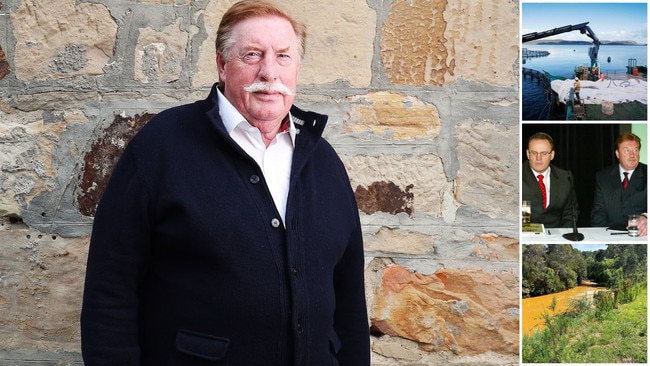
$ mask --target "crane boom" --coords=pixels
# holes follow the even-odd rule
[[[522,35],[522,43],[530,42],[531,41],[573,31],[579,30],[581,34],[585,34],[592,39],[593,47],[589,47],[589,55],[591,62],[591,67],[597,66],[598,53],[601,42],[591,28],[588,26],[589,22],[585,22],[577,25],[569,25],[540,32],[534,32]]]

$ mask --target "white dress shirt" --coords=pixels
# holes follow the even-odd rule
[[[292,162],[292,158],[295,141],[296,131],[291,115],[289,115],[288,130],[278,133],[268,146],[265,145],[260,131],[249,123],[225,97],[219,90],[218,99],[219,113],[227,131],[233,140],[251,157],[255,160],[262,171],[276,207],[284,223]]]
[[[619,173],[621,182],[623,182],[624,178],[624,172],[628,172],[628,180],[630,180],[634,171],[635,170],[625,170],[620,164],[619,167]]]

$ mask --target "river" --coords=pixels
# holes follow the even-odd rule
[[[544,321],[541,315],[546,311],[551,315],[557,313],[563,312],[568,308],[569,299],[586,294],[593,294],[594,291],[607,289],[603,287],[589,286],[582,285],[562,292],[546,295],[522,299],[522,330],[523,334],[528,335],[537,328],[543,327]],[[554,298],[556,298],[556,305],[555,312],[551,311],[549,308]]]

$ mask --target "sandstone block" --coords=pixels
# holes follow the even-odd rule
[[[79,323],[88,238],[65,239],[54,235],[42,233],[24,228],[0,231],[0,325],[0,337],[3,349],[27,349],[49,351],[79,352]]]
[[[382,270],[382,283],[375,291],[370,317],[374,334],[383,334],[405,338],[418,342],[424,351],[451,351],[460,355],[473,355],[489,352],[505,354],[514,354],[518,352],[519,341],[518,332],[519,328],[518,313],[511,310],[519,307],[519,287],[517,277],[511,272],[492,274],[479,269],[469,270],[440,269],[434,275],[428,276],[410,272],[401,266],[391,265]]]
[[[481,212],[493,218],[501,217],[516,221],[518,217],[519,161],[518,145],[512,138],[518,134],[518,126],[508,126],[488,121],[475,122],[468,120],[456,126],[456,134],[458,138],[457,154],[460,165],[457,179],[456,198],[460,203],[471,205]]]
[[[453,182],[447,182],[440,158],[432,154],[424,155],[403,155],[383,154],[379,156],[359,155],[351,157],[345,157],[344,162],[350,175],[351,183],[356,192],[360,207],[369,214],[381,211],[395,214],[404,211],[413,217],[417,212],[439,218],[443,212],[445,197],[445,192],[453,191]],[[386,196],[385,192],[392,192],[390,196]]]
[[[9,109],[9,113],[0,112],[0,193],[0,215],[20,215],[21,208],[37,195],[53,188],[53,180],[56,174],[54,150],[58,147],[58,139],[70,123],[81,123],[85,121],[84,116],[77,111],[73,110],[50,115],[42,111],[30,112],[24,112]]]
[[[349,97],[348,101],[352,103],[351,109],[346,123],[348,132],[358,132],[370,130],[379,135],[394,139],[435,138],[440,131],[441,123],[440,117],[436,106],[421,101],[414,97],[386,92],[376,92],[365,95]]]
[[[113,20],[106,6],[82,2],[78,3],[73,0],[48,1],[44,0],[22,1],[20,6],[11,15],[14,35],[16,39],[15,58],[16,77],[20,80],[26,81],[69,77],[79,75],[97,75],[103,73],[103,67],[112,56],[117,34],[117,25]]]
[[[502,86],[516,86],[517,80],[514,72],[518,56],[518,42],[503,42],[504,38],[518,39],[519,23],[516,3],[493,0],[478,2],[453,2],[418,0],[393,2],[388,16],[381,30],[381,58],[390,81],[394,84],[419,86],[424,85],[447,85],[460,78],[468,80]]]
[[[182,20],[180,17],[175,23],[164,28],[161,32],[157,32],[151,28],[147,28],[141,29],[136,48],[135,61],[135,79],[144,83],[151,83],[160,82],[167,83],[175,81],[179,79],[181,74],[183,63],[185,61],[186,49],[189,37],[188,33],[181,30],[180,27]]]
[[[433,246],[434,238],[427,234],[400,229],[394,229],[383,227],[369,237],[364,238],[364,247],[366,251],[377,251],[385,253],[395,253],[417,255],[430,255],[435,251]]]
[[[333,7],[331,2],[324,0],[298,0],[285,4],[280,4],[298,20],[306,24],[308,33],[305,58],[301,70],[299,83],[304,84],[323,84],[342,80],[354,87],[365,87],[369,85],[372,77],[371,69],[376,23],[376,12],[368,7],[366,1],[356,0],[336,3]],[[219,80],[215,61],[216,57],[214,44],[219,23],[223,14],[237,0],[209,0],[204,10],[194,16],[203,16],[207,38],[201,45],[197,65],[197,71],[191,80],[194,87],[206,87]]]
[[[177,5],[188,5],[190,4],[192,0],[140,0],[141,2],[146,3],[158,4]]]

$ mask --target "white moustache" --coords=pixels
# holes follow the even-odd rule
[[[286,95],[292,96],[295,94],[286,86],[280,82],[269,83],[265,82],[256,82],[243,88],[247,92],[251,93],[260,92],[277,92]]]

